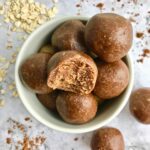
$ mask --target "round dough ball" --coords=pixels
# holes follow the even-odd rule
[[[92,150],[125,150],[124,140],[122,135],[120,131],[118,129],[110,127],[105,127],[100,129],[94,134],[91,142],[91,146]]]
[[[42,94],[46,94],[51,92],[53,90],[47,86],[47,66],[48,62],[51,57],[51,55],[50,54],[42,53],[36,53],[38,54],[34,54],[24,61],[24,62],[21,66],[20,71],[20,75],[22,80],[25,84],[26,85],[36,93]]]
[[[58,89],[66,91],[68,91],[80,94],[89,94],[94,89],[97,77],[98,71],[95,63],[92,58],[82,52],[76,51],[62,51],[53,55],[51,59],[49,60],[48,65],[48,77],[47,84],[50,88],[54,89]]]
[[[56,100],[58,93],[58,91],[54,91],[48,94],[36,94],[37,97],[40,102],[48,109],[54,111],[56,110]]]
[[[67,21],[58,27],[54,32],[52,36],[52,45],[59,50],[80,50],[85,51],[86,47],[85,49],[84,35],[85,25],[79,20],[71,20]]]
[[[39,53],[47,53],[51,55],[53,55],[55,52],[54,48],[49,44],[46,45],[45,45],[40,49]]]
[[[134,117],[140,122],[144,124],[150,124],[150,88],[148,87],[144,87],[146,88],[142,88],[138,89],[132,93],[131,97],[130,98],[130,110]]]
[[[98,96],[99,98],[104,99],[110,99],[114,97],[118,96],[124,91],[128,84],[129,80],[129,71],[125,63],[121,60],[111,63],[99,62],[97,62],[98,71],[98,75],[96,84],[94,90],[94,94]]]
[[[77,94],[69,92],[63,92],[59,94],[56,100],[56,104],[57,110],[60,115],[63,119],[65,121],[69,123],[76,124],[82,124],[87,122],[94,118],[96,114],[97,110],[97,102],[95,98],[92,94],[84,95]]]
[[[98,14],[92,17],[87,24],[85,30],[85,42],[89,50],[91,50],[97,54],[103,61],[110,62],[118,61],[120,59],[125,56],[131,47],[132,43],[133,35],[132,26],[130,22],[130,21],[119,15],[111,13],[100,13],[102,14]]]

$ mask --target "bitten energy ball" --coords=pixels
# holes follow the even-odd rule
[[[47,86],[47,66],[48,62],[52,55],[43,53],[38,53],[33,55],[26,60],[25,61],[21,66],[20,70],[20,74],[23,81],[26,85],[35,92],[41,94],[46,94],[51,92],[52,90],[51,88]]]
[[[118,96],[124,91],[128,84],[129,80],[129,71],[125,63],[121,60],[111,63],[97,62],[98,71],[98,75],[96,83],[94,90],[94,94],[98,96],[99,98],[104,99],[109,99]]]
[[[105,127],[100,129],[94,134],[91,142],[91,146],[92,150],[125,150],[124,141],[123,137],[121,133],[118,129],[110,127]]]
[[[96,15],[90,19],[86,26],[85,33],[85,41],[87,46],[89,50],[91,50],[97,54],[102,60],[108,62],[112,62],[117,61],[126,55],[130,48],[132,44],[132,26],[130,22],[130,21],[119,15],[111,13],[102,13]]]
[[[36,94],[39,101],[48,109],[54,111],[56,110],[56,100],[58,93],[58,91],[54,91],[48,94]]]
[[[142,88],[138,89],[132,93],[131,97],[130,98],[130,110],[134,117],[140,122],[144,124],[150,124],[150,88],[146,87],[148,88],[144,87],[146,88]]]
[[[81,52],[77,51],[63,51],[55,54],[52,57],[48,63],[48,78],[47,83],[50,88],[55,89],[60,89],[66,91],[68,91],[80,94],[89,94],[94,89],[97,77],[98,71],[96,65],[92,59],[92,58],[85,54]]]
[[[97,102],[95,98],[92,94],[84,95],[77,94],[69,92],[63,92],[59,94],[56,100],[56,104],[57,110],[60,115],[63,119],[65,121],[69,123],[78,124],[86,123],[87,122],[94,118],[96,114],[97,110]]]
[[[85,51],[84,33],[85,26],[81,21],[77,20],[69,20],[64,23],[59,27],[55,30],[52,36],[52,45],[59,50],[80,50]]]

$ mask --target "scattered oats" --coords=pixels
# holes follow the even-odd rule
[[[21,25],[21,23],[22,22],[19,21],[15,22],[15,26],[18,27],[22,26]]]
[[[15,89],[15,85],[14,84],[10,84],[9,86],[8,84],[8,89],[11,90]]]
[[[18,56],[18,51],[17,51],[12,54],[12,58],[16,58],[17,54]]]
[[[4,106],[5,105],[5,101],[0,99],[0,108]]]
[[[0,63],[2,63],[6,62],[6,58],[0,55]]]
[[[4,21],[7,23],[9,23],[10,22],[9,18],[6,18]]]
[[[1,94],[5,94],[7,92],[3,89],[1,90],[0,91]]]
[[[31,4],[34,3],[34,0],[29,0],[27,1]]]
[[[58,12],[58,10],[56,6],[55,5],[52,9],[52,10],[54,14]]]
[[[0,81],[1,83],[6,75],[6,70],[2,69],[0,69]]]
[[[10,63],[13,64],[16,62],[16,58],[14,58],[10,60]]]
[[[14,97],[18,97],[18,93],[15,89],[15,91],[13,91],[12,96]]]
[[[58,11],[56,7],[57,6],[54,6],[51,8],[50,9],[45,5],[38,2],[36,2],[33,0],[6,0],[5,4],[4,2],[4,7],[0,7],[1,8],[0,10],[4,10],[4,12],[3,14],[5,19],[3,20],[7,23],[12,23],[13,27],[12,25],[11,31],[21,31],[17,29],[21,29],[28,33],[30,33],[34,30],[40,25],[49,20],[56,15],[57,11]]]
[[[51,7],[53,8],[48,10],[48,14],[49,18],[53,18],[57,12],[58,10],[56,6],[53,6],[55,7]]]
[[[6,48],[9,49],[13,48],[13,47],[12,43],[8,42],[10,43],[7,43]]]
[[[51,0],[55,3],[58,3],[58,0]]]
[[[3,64],[0,68],[4,70],[7,70],[9,68],[10,64],[10,62],[5,62],[7,63]]]
[[[3,15],[4,13],[4,8],[1,4],[0,6],[0,15]]]

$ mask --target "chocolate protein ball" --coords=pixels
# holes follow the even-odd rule
[[[20,72],[20,76],[22,80],[25,84],[26,85],[35,92],[41,94],[46,94],[51,92],[52,90],[51,88],[47,86],[47,66],[48,62],[51,57],[51,55],[50,54],[42,53],[36,53],[38,54],[34,54],[24,61],[25,62],[21,65]]]
[[[70,92],[61,92],[58,96],[56,100],[56,104],[57,110],[60,115],[63,119],[65,121],[69,123],[76,124],[82,124],[87,122],[94,118],[96,114],[97,110],[97,102],[95,98],[92,94],[83,95],[77,94]]]
[[[96,83],[94,90],[94,94],[98,96],[99,98],[104,99],[110,99],[114,97],[118,96],[124,91],[128,84],[129,80],[129,71],[125,63],[121,60],[111,63],[107,63],[98,61],[97,63],[98,71],[98,75]]]
[[[125,150],[124,141],[123,137],[121,133],[118,129],[110,127],[105,127],[100,129],[94,134],[91,142],[91,146],[92,150]]]
[[[49,61],[48,64],[48,77],[47,84],[50,88],[55,89],[60,89],[66,91],[68,91],[80,94],[89,94],[94,89],[97,77],[98,71],[95,63],[92,59],[92,58],[82,52],[76,51],[63,51],[55,54],[52,57]]]
[[[54,111],[56,110],[56,100],[58,93],[58,91],[54,91],[48,94],[36,94],[37,97],[40,102],[48,109]]]
[[[39,51],[39,53],[47,53],[51,55],[53,55],[55,52],[54,48],[49,44],[45,45],[42,47],[41,48]]]
[[[98,14],[92,17],[88,22],[85,29],[85,42],[89,50],[91,50],[96,54],[104,61],[108,62],[112,62],[117,61],[126,55],[130,48],[131,48],[133,35],[132,34],[132,26],[130,22],[130,21],[119,15],[111,13],[100,13],[102,14]]]
[[[142,88],[138,89],[132,93],[131,97],[130,98],[130,110],[134,117],[140,122],[144,124],[150,124],[150,88],[148,87],[144,87],[146,88]]]
[[[59,50],[80,50],[85,51],[85,47],[84,36],[85,25],[79,20],[70,20],[68,21],[67,21],[58,27],[54,32],[52,36],[52,45]]]

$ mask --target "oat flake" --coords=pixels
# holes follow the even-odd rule
[[[24,30],[25,32],[30,33],[38,27],[38,26],[51,19],[55,16],[57,12],[57,8],[55,5],[51,8],[49,8],[45,5],[38,2],[36,2],[33,0],[6,0],[6,3],[5,1],[4,6],[0,5],[0,15],[3,15],[4,17],[4,21],[7,23],[12,23],[13,25],[11,29],[11,31],[20,31],[20,29]]]

